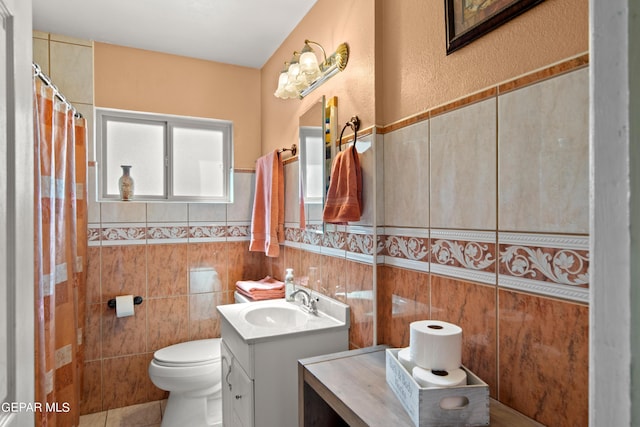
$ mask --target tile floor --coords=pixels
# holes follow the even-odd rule
[[[79,427],[160,427],[162,417],[166,404],[166,400],[162,400],[152,402],[114,409],[97,413],[80,416],[80,423]]]

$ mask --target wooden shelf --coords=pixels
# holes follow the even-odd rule
[[[298,366],[299,390],[299,426],[307,427],[378,426],[382,427],[395,426],[414,426],[402,405],[386,382],[385,371],[385,345],[367,348],[299,360]],[[492,427],[538,427],[542,425],[493,399],[490,399],[490,418]]]

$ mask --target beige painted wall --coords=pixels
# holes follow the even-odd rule
[[[339,0],[319,0],[262,68],[261,72],[262,86],[261,90],[262,114],[262,152],[266,153],[277,148],[288,146],[298,141],[298,118],[316,101],[323,95],[329,97],[338,95],[339,123],[343,124],[353,115],[359,115],[363,127],[372,126],[375,122],[374,85],[374,63],[375,59],[373,38],[375,33],[374,17],[374,0],[351,0],[347,2]],[[350,55],[346,70],[336,75],[322,86],[302,100],[284,100],[274,97],[273,93],[277,86],[277,79],[285,61],[289,61],[295,51],[300,51],[306,38],[321,44],[329,54],[335,50],[340,43],[347,42],[350,48]]]
[[[337,96],[340,126],[356,113],[361,118],[363,129],[375,125],[384,126],[504,81],[588,51],[588,0],[548,0],[467,46],[447,56],[445,46],[444,4],[443,0],[354,0],[346,3],[336,0],[319,0],[316,4],[262,68],[262,153],[291,144],[297,140],[296,120],[320,95]],[[344,40],[350,45],[350,59],[345,71],[337,75],[303,100],[281,100],[272,96],[284,61],[288,61],[294,50],[300,50],[305,38],[316,41],[331,51]]]
[[[379,0],[379,12],[382,16],[382,31],[383,55],[375,59],[382,62],[383,91],[382,96],[383,117],[378,117],[378,124],[386,125],[428,109],[578,54],[588,51],[588,0],[547,0],[527,12],[450,55],[446,56],[446,48],[443,0],[403,0],[399,2]]]
[[[322,95],[338,97],[338,124],[343,124],[353,115],[359,115],[363,128],[387,125],[506,80],[581,53],[588,51],[588,0],[549,0],[449,56],[445,53],[444,5],[442,0],[354,0],[345,3],[339,0],[319,0],[260,70],[247,68],[99,43],[95,43],[95,106],[234,120],[236,168],[253,168],[257,157],[270,151],[296,143],[298,118]],[[347,68],[302,100],[281,100],[273,96],[282,64],[302,48],[305,38],[319,42],[331,53],[341,41],[349,44],[350,56]]]
[[[255,158],[260,157],[260,70],[249,68],[113,45],[95,42],[94,47],[94,66],[95,106],[100,107],[229,120],[234,123],[234,167],[239,168],[255,168]]]

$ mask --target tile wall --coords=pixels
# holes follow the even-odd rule
[[[589,281],[588,220],[588,58],[583,55],[425,113],[419,118],[383,130],[384,218],[378,238],[378,342],[401,348],[409,344],[409,322],[430,317],[458,324],[463,328],[463,363],[489,384],[492,396],[546,425],[571,426],[588,425],[588,285]]]
[[[235,202],[227,205],[203,204],[118,202],[96,203],[89,222],[88,321],[86,331],[87,347],[83,413],[91,413],[165,398],[165,393],[157,388],[149,381],[147,370],[154,351],[166,346],[189,340],[220,337],[220,327],[216,305],[233,303],[233,292],[236,280],[265,277],[268,265],[264,254],[248,251],[251,212],[250,205],[253,198],[254,171],[235,171]],[[126,294],[141,295],[144,303],[135,306],[135,316],[116,318],[114,310],[107,306],[107,300]]]
[[[287,268],[293,268],[298,281],[314,290],[349,304],[351,313],[350,340],[350,348],[361,348],[375,344],[375,313],[376,309],[374,267],[375,241],[374,230],[375,192],[371,185],[363,184],[363,213],[360,221],[343,225],[321,225],[322,210],[320,205],[306,205],[305,216],[309,225],[303,230],[299,223],[298,195],[299,165],[297,161],[285,163],[285,191],[287,195],[285,202],[285,233],[284,256],[280,262]],[[360,135],[356,146],[359,152],[363,175],[363,182],[370,183],[375,171],[375,158],[372,145],[372,134]],[[283,271],[273,267],[272,271]]]
[[[326,226],[323,235],[313,231],[319,221],[320,210],[307,205],[307,218],[313,226],[301,230],[297,213],[297,161],[284,166],[288,189],[284,264],[295,269],[302,281],[319,272],[319,278],[308,286],[349,303],[352,311],[351,348],[379,343],[401,348],[409,344],[409,325],[412,321],[431,318],[459,324],[464,330],[463,363],[489,384],[492,396],[547,425],[575,426],[588,424],[588,198],[588,59],[585,54],[426,112],[369,134],[360,147],[364,180],[364,212],[362,221],[346,226]]]
[[[260,278],[268,274],[270,265],[262,254],[247,252],[255,171],[235,170],[235,202],[229,205],[125,202],[95,203],[96,165],[93,144],[88,147],[89,193],[88,312],[84,335],[87,345],[81,413],[86,414],[160,399],[166,394],[153,386],[148,377],[147,369],[154,350],[185,340],[220,336],[216,305],[232,302],[235,282],[242,278]],[[34,60],[74,105],[88,119],[89,134],[93,136],[93,51],[92,42],[35,31],[33,35]],[[118,319],[107,305],[109,299],[126,294],[141,295],[144,303],[136,307],[136,316]]]
[[[88,131],[89,135],[93,135],[93,53],[92,42],[56,34],[34,31],[32,40],[33,54],[33,62],[40,66],[43,72],[49,76],[53,82],[64,95],[87,120]],[[89,147],[89,159],[93,158],[93,147]]]

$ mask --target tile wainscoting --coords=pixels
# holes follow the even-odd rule
[[[383,196],[376,201],[383,206],[384,218],[376,228],[377,264],[377,342],[402,347],[409,345],[409,323],[430,317],[458,324],[463,328],[463,363],[489,384],[492,396],[546,425],[563,426],[588,425],[589,226],[588,221],[588,55],[580,55],[380,129],[381,143]]]
[[[375,139],[363,162],[366,215],[361,223],[327,228],[323,234],[299,228],[297,215],[297,164],[287,165],[289,206],[284,262],[307,281],[308,271],[319,271],[320,280],[308,285],[320,292],[342,299],[352,307],[351,347],[362,347],[374,342],[400,348],[409,345],[409,323],[430,317],[458,324],[463,328],[463,363],[489,384],[492,396],[546,425],[563,426],[587,425],[588,411],[589,229],[588,220],[588,55],[584,54],[375,130]]]
[[[234,179],[236,183],[235,203],[224,205],[173,203],[111,202],[98,204],[93,193],[90,208],[88,267],[88,314],[85,329],[86,351],[82,413],[87,414],[166,398],[166,393],[153,385],[148,377],[148,365],[155,351],[168,345],[188,340],[219,337],[220,329],[216,306],[233,302],[233,293],[237,279],[261,278],[270,273],[270,264],[262,253],[248,252],[251,209],[254,180],[254,171],[236,171]],[[144,303],[135,306],[135,316],[120,318],[107,305],[108,299],[127,294],[141,295]],[[95,172],[95,163],[89,169]]]

